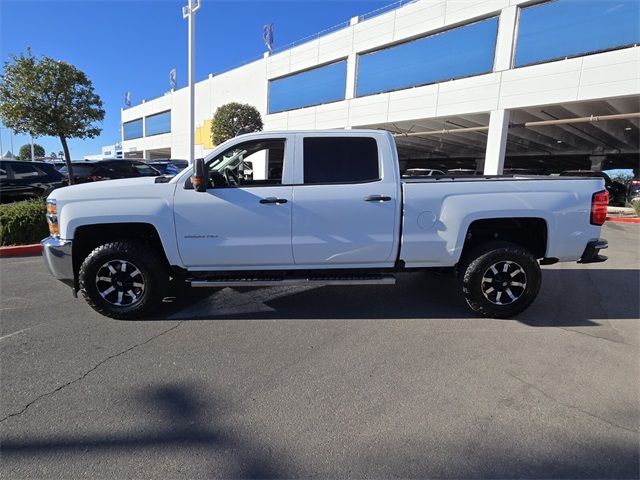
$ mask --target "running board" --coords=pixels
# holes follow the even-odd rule
[[[280,286],[303,285],[317,286],[344,285],[394,285],[397,279],[392,275],[366,275],[364,276],[347,276],[303,277],[273,277],[267,278],[259,277],[243,278],[245,277],[231,278],[190,279],[186,281],[193,287],[265,287]]]

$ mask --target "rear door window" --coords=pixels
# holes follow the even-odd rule
[[[303,154],[304,184],[325,184],[362,183],[378,181],[380,176],[377,142],[374,138],[366,137],[305,137],[303,141]]]
[[[28,164],[29,163],[14,162],[11,166],[16,180],[37,178],[43,174],[33,166]]]
[[[134,170],[136,176],[158,176],[159,172],[154,168],[146,164],[142,163],[134,163],[131,165]]]

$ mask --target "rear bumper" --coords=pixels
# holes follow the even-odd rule
[[[606,261],[607,257],[599,254],[600,250],[608,248],[608,243],[606,239],[599,238],[599,239],[589,241],[581,257],[577,262],[582,264],[593,263],[598,263]]]
[[[51,274],[56,278],[67,284],[73,285],[74,277],[72,258],[72,242],[58,239],[53,237],[48,237],[41,242],[43,249],[43,255],[46,264]]]

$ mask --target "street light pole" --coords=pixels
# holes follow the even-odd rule
[[[188,125],[189,123],[189,151],[188,160],[190,165],[194,165],[195,151],[195,109],[194,105],[195,101],[194,81],[195,71],[195,12],[200,8],[200,0],[188,0],[188,5],[184,6],[182,10],[183,16],[188,22],[188,78],[189,100],[188,114],[189,118]]]

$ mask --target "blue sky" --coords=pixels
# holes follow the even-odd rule
[[[20,53],[30,46],[34,55],[45,55],[74,64],[88,75],[104,103],[106,113],[102,135],[95,139],[69,141],[73,159],[80,159],[89,154],[99,153],[101,147],[120,140],[120,113],[126,91],[131,91],[133,104],[159,96],[169,90],[168,72],[173,68],[177,69],[179,88],[186,85],[187,25],[181,14],[181,7],[187,0],[36,1],[24,0],[0,0],[0,50],[3,62],[13,53]],[[262,28],[265,23],[274,23],[275,47],[282,46],[359,15],[389,4],[394,0],[298,1],[236,1],[201,0],[202,5],[196,16],[196,75],[198,80],[260,56],[266,50],[262,41]],[[35,141],[43,146],[47,153],[62,150],[57,138],[39,138]],[[7,129],[1,127],[3,153],[10,149],[10,135]],[[30,140],[27,136],[13,135],[14,152]]]

